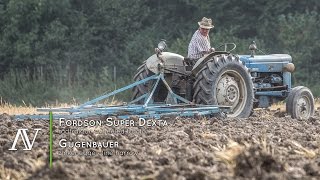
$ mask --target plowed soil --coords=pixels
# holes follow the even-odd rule
[[[54,122],[53,143],[53,167],[49,169],[49,120],[31,120],[17,121],[5,114],[0,115],[0,179],[182,179],[320,179],[320,109],[318,108],[314,117],[307,120],[297,120],[280,111],[256,110],[252,116],[246,119],[230,118],[186,118],[172,117],[166,119],[168,126],[142,127],[80,127],[76,133],[74,127],[60,127],[57,121]],[[59,147],[59,141],[63,138],[74,141],[119,141],[119,146],[113,149],[103,148],[65,148]],[[38,128],[42,129],[36,137],[31,151],[24,151],[23,143],[18,141],[17,151],[9,151],[17,132],[20,128],[26,128],[30,130],[28,135],[31,140],[34,136],[33,129]],[[104,150],[108,150],[108,154],[101,154]],[[72,133],[64,133],[72,130]]]

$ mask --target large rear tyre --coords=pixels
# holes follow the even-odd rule
[[[254,93],[253,88],[253,84],[250,73],[249,73],[247,68],[243,65],[238,56],[231,55],[226,55],[222,54],[214,57],[213,59],[208,61],[206,65],[196,74],[196,80],[193,87],[194,91],[193,100],[198,104],[209,104],[231,106],[231,113],[228,114],[228,117],[236,117],[245,118],[249,117],[252,111],[253,107]]]
[[[133,87],[133,91],[132,100],[133,100],[149,92],[152,88],[155,81],[153,79],[142,84]],[[164,102],[165,99],[168,91],[167,90],[162,82],[159,82],[159,84],[154,93],[153,99],[151,99],[155,102]],[[137,69],[137,73],[134,76],[134,81],[139,81],[151,76],[155,74],[148,69],[146,64],[144,63]],[[142,104],[144,103],[144,99],[141,99],[141,100],[136,103],[138,104]]]
[[[286,108],[287,113],[291,115],[292,118],[297,119],[308,119],[314,115],[315,105],[314,98],[312,92],[306,87],[302,86],[298,86],[298,87],[293,88],[289,95],[287,99]]]
[[[148,82],[138,85],[134,87],[133,88],[133,94],[132,99],[135,99],[139,97],[148,92],[148,90],[151,86],[151,81],[148,81]],[[137,73],[134,76],[134,81],[139,81],[148,77],[152,75],[152,72],[148,70],[148,69],[145,63],[144,63],[137,69]],[[145,101],[141,100],[136,103],[141,104]]]

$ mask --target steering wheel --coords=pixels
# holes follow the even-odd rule
[[[235,48],[236,50],[236,44],[234,43],[225,43],[220,45],[215,49],[219,49],[219,48],[224,46],[224,50],[225,52],[230,52],[234,50]],[[226,50],[228,50],[228,46],[232,46],[232,48],[228,51]]]

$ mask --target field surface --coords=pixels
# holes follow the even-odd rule
[[[295,120],[279,110],[256,110],[252,116],[246,119],[230,118],[167,118],[165,126],[139,127],[127,127],[121,126],[115,127],[99,126],[78,128],[59,126],[58,121],[54,121],[53,134],[53,167],[49,169],[49,120],[34,120],[16,121],[6,114],[0,115],[0,179],[182,179],[320,179],[320,108],[317,108],[315,116],[307,120]],[[28,135],[31,140],[34,136],[32,129],[41,128],[36,138],[31,151],[23,151],[24,146],[20,139],[17,144],[17,151],[9,151],[17,132],[20,128],[26,128],[30,130]],[[61,139],[74,142],[98,142],[111,141],[120,143],[117,148],[67,148],[58,146]],[[104,120],[102,117],[95,120]]]

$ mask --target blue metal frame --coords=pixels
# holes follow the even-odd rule
[[[286,97],[288,92],[289,91],[283,90],[285,91],[263,91],[255,92],[255,95],[262,96],[266,96],[281,97]]]
[[[230,106],[202,105],[194,104],[186,99],[174,93],[168,84],[165,80],[163,72],[146,78],[142,80],[138,81],[107,94],[101,96],[80,105],[76,107],[70,108],[40,108],[36,110],[43,112],[53,112],[53,118],[56,119],[64,118],[67,119],[73,119],[86,118],[94,116],[114,116],[121,119],[137,118],[153,118],[158,119],[165,116],[180,116],[184,117],[197,116],[211,115],[224,112],[230,112]],[[130,102],[129,105],[117,106],[93,105],[102,100],[110,97],[116,94],[121,92],[132,88],[136,86],[144,83],[151,80],[157,80],[153,87],[150,93],[147,93]],[[152,98],[157,87],[161,80],[165,85],[168,90],[169,95],[173,100],[173,104],[152,104]],[[18,115],[14,118],[18,120],[29,119],[47,119],[50,117],[47,115]],[[140,105],[132,104],[139,101],[145,99],[144,104]]]

